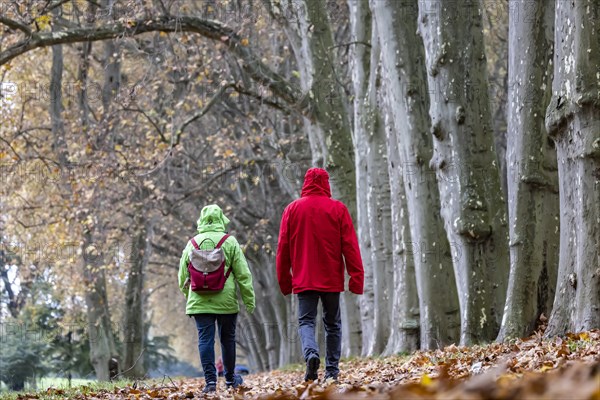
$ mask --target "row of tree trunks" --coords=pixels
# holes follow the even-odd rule
[[[450,249],[439,212],[439,193],[435,177],[428,168],[428,161],[432,156],[432,142],[429,131],[428,101],[422,41],[417,35],[417,1],[404,2],[371,0],[371,4],[382,45],[383,76],[386,83],[386,96],[398,152],[408,212],[411,242],[404,245],[413,257],[419,301],[420,317],[420,347],[427,349],[454,342],[457,338],[458,317],[458,299],[454,282]],[[414,18],[404,18],[408,15]]]
[[[305,65],[299,69],[306,75],[302,80],[304,84],[303,90],[311,99],[311,114],[316,124],[311,123],[309,135],[312,148],[315,142],[320,144],[320,152],[313,154],[313,162],[329,170],[333,196],[345,203],[355,222],[357,213],[354,150],[350,120],[346,107],[345,95],[336,75],[337,61],[332,52],[334,45],[333,35],[324,0],[305,0],[291,7],[297,8],[295,37],[299,37],[299,46],[295,46],[297,63]],[[350,294],[342,294],[343,329],[345,333],[343,337],[343,353],[348,354],[360,354],[361,334],[360,314],[357,297]]]
[[[533,2],[517,3],[516,8],[510,13],[509,50],[509,101],[507,146],[509,223],[510,241],[510,274],[506,301],[499,340],[525,336],[531,332],[542,313],[549,317],[554,297],[558,264],[559,224],[558,180],[555,149],[546,132],[544,122],[545,112],[550,98],[552,83],[552,65],[554,21],[554,1],[538,0]]]
[[[466,345],[495,339],[498,333],[506,294],[509,261],[508,254],[508,233],[505,201],[503,197],[495,151],[489,104],[487,78],[480,5],[479,1],[467,0],[459,8],[454,0],[419,1],[419,27],[425,46],[429,91],[435,99],[430,102],[430,112],[434,142],[434,154],[430,165],[436,170],[441,197],[441,210],[452,252],[461,313],[461,344]]]
[[[396,130],[392,126],[390,115],[389,106],[384,104],[385,113],[386,139],[388,155],[388,174],[390,182],[391,200],[391,222],[393,227],[392,234],[393,288],[390,334],[383,354],[409,353],[420,348],[420,341],[419,328],[420,324],[419,317],[420,312],[413,254],[407,247],[411,240],[406,197],[396,134]]]
[[[351,47],[352,54],[351,65],[354,94],[353,102],[354,118],[356,188],[357,204],[362,204],[367,206],[357,208],[357,233],[365,272],[364,281],[365,293],[360,299],[362,334],[362,354],[371,356],[376,338],[375,331],[375,301],[374,266],[371,256],[372,246],[370,231],[371,220],[369,218],[369,198],[368,193],[369,187],[368,138],[373,128],[370,115],[373,111],[370,107],[368,96],[369,77],[371,52],[369,46],[358,44]],[[364,43],[370,38],[371,30],[371,20],[367,2],[365,8],[365,0],[349,1],[351,33],[351,41],[357,43]]]
[[[357,183],[357,202],[366,206],[360,207],[357,211],[359,241],[365,270],[365,293],[361,298],[362,336],[362,356],[368,356],[381,353],[385,346],[390,330],[393,290],[392,230],[390,204],[390,189],[386,163],[387,157],[387,149],[385,131],[380,112],[377,93],[379,82],[379,48],[376,38],[376,33],[372,28],[372,21],[368,0],[349,2],[352,33],[353,51],[354,115],[354,134]],[[367,44],[370,39],[371,45]]]

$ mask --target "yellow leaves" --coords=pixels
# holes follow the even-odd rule
[[[170,148],[171,147],[170,143],[162,142],[164,141],[160,141],[156,144],[156,148],[160,151],[164,151]]]
[[[248,38],[245,38],[241,39],[240,43],[242,46],[247,47],[249,44],[249,40]]]
[[[51,16],[47,15],[43,15],[35,18],[35,21],[40,30],[45,30],[45,29],[50,27],[51,21],[52,21]]]
[[[168,35],[168,33],[163,31],[160,31],[159,36],[162,37],[167,37]]]
[[[122,145],[118,144],[117,143],[114,147],[114,150],[118,152],[121,152],[123,148]]]
[[[588,341],[590,340],[590,336],[589,332],[582,332],[578,334],[580,340],[584,341]]]
[[[431,378],[428,374],[423,374],[420,381],[420,384],[427,387],[432,385],[433,384],[433,380]]]
[[[540,372],[545,372],[551,370],[555,368],[552,362],[546,362],[542,367],[540,370]]]

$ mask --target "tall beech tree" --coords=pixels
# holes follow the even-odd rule
[[[372,0],[371,4],[382,46],[383,75],[387,91],[385,95],[388,101],[393,131],[393,140],[397,141],[398,156],[390,158],[390,162],[395,162],[402,171],[406,198],[411,242],[406,244],[413,257],[420,308],[420,339],[422,348],[436,348],[441,345],[455,342],[458,338],[459,315],[458,299],[453,274],[450,247],[444,232],[443,221],[439,213],[439,192],[434,174],[427,165],[432,156],[432,140],[430,134],[429,102],[424,61],[424,51],[422,41],[417,35],[417,17],[418,10],[416,1],[402,2],[382,0]],[[395,201],[399,200],[400,193],[394,193]],[[399,321],[401,326],[405,323],[410,326],[408,322]]]
[[[546,132],[544,121],[546,107],[550,99],[552,83],[552,63],[554,32],[554,1],[537,1],[516,4],[510,15],[509,48],[509,73],[507,155],[509,228],[510,234],[510,273],[507,296],[499,339],[524,336],[533,330],[541,314],[549,316],[553,301],[558,263],[559,222],[558,209],[558,180],[555,149]]]
[[[426,64],[429,88],[431,94],[430,109],[434,147],[434,154],[429,165],[436,170],[441,197],[441,211],[452,252],[461,313],[461,344],[468,344],[493,340],[498,332],[505,300],[508,272],[508,233],[505,201],[503,197],[491,123],[480,2],[469,0],[459,5],[453,0],[419,1],[419,27],[425,46]]]
[[[554,75],[551,100],[546,113],[546,126],[548,133],[556,142],[559,180],[560,212],[560,246],[558,275],[556,295],[546,334],[555,335],[570,331],[578,331],[596,328],[600,325],[600,123],[600,4],[593,0],[569,2],[556,1]]]

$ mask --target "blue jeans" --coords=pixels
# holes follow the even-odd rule
[[[315,324],[319,299],[321,300],[323,311],[323,320],[325,328],[326,338],[326,374],[331,375],[336,375],[340,372],[338,367],[341,354],[341,340],[342,336],[340,308],[340,293],[312,291],[298,293],[299,306],[298,304],[299,318],[299,333],[301,341],[304,358],[307,360],[314,355],[318,357],[319,353],[318,345],[315,336]]]
[[[235,314],[193,314],[195,319],[198,332],[199,344],[199,350],[201,362],[204,373],[206,384],[217,384],[217,374],[215,364],[214,342],[215,334],[215,321],[218,325],[221,345],[224,373],[227,382],[233,382],[236,357],[236,343],[235,339],[236,329],[237,313]]]

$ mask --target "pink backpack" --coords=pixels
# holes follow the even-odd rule
[[[194,247],[190,255],[190,259],[188,266],[192,291],[200,293],[216,293],[223,290],[226,281],[232,271],[232,266],[225,272],[226,260],[225,255],[221,247],[222,245],[230,235],[226,233],[212,250],[203,250],[199,247],[206,241],[211,239],[206,238],[198,245],[193,237],[190,241]]]

